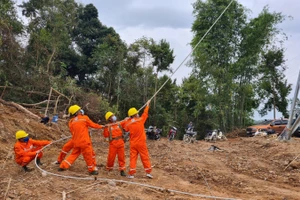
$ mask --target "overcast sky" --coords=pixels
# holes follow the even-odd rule
[[[175,60],[171,67],[175,70],[191,51],[189,44],[192,38],[191,26],[194,20],[192,13],[193,9],[192,4],[196,0],[107,0],[76,0],[84,5],[91,3],[98,8],[99,20],[105,25],[109,27],[113,27],[121,37],[127,44],[132,44],[135,40],[144,36],[153,38],[157,41],[161,39],[165,39],[169,42],[171,47],[174,51],[175,56]],[[292,20],[288,19],[281,24],[280,26],[287,35],[289,39],[285,44],[286,51],[285,56],[287,60],[286,63],[287,69],[285,73],[289,83],[293,84],[293,89],[288,98],[294,97],[295,86],[300,68],[300,15],[300,5],[299,0],[239,0],[240,3],[252,11],[251,18],[256,17],[262,10],[264,6],[268,5],[270,11],[282,12],[285,15],[294,17]],[[177,79],[177,83],[181,83],[183,77],[188,77],[191,71],[191,69],[183,65],[172,77]],[[272,118],[272,114],[270,117],[265,118]],[[280,115],[276,117],[281,117],[281,113]]]
[[[191,51],[189,44],[192,38],[191,26],[194,20],[192,13],[193,9],[192,4],[196,0],[153,0],[149,1],[143,0],[82,0],[78,1],[84,4],[92,3],[97,7],[100,21],[105,25],[113,27],[119,33],[121,37],[128,45],[143,36],[154,38],[155,40],[166,39],[174,50],[175,60],[171,67],[175,70]],[[287,70],[285,71],[288,82],[293,84],[293,89],[288,98],[294,97],[295,86],[300,68],[300,15],[300,5],[298,0],[238,0],[242,5],[251,10],[250,17],[254,18],[261,12],[264,6],[268,5],[271,12],[280,12],[288,16],[292,16],[294,19],[288,19],[279,26],[288,35],[288,41],[285,42],[286,54],[285,52]],[[181,83],[183,77],[188,77],[191,71],[191,69],[183,65],[172,77],[177,79],[177,83]],[[263,118],[273,118],[272,112]],[[260,118],[257,113],[253,116],[257,119]],[[281,118],[281,113],[276,116]]]

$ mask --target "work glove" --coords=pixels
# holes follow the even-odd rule
[[[42,150],[39,150],[35,151],[35,153],[36,155],[40,153],[41,151]]]

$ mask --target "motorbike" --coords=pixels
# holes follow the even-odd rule
[[[208,131],[204,139],[206,142],[216,142],[217,138],[217,132],[215,131]]]
[[[218,140],[227,140],[226,136],[223,133],[220,129],[216,130],[216,129],[212,131],[208,131],[208,132],[205,137],[204,140],[208,142],[216,142]]]
[[[177,128],[175,127],[171,127],[171,128],[169,132],[168,137],[169,141],[175,140],[174,139],[175,137],[177,132]]]
[[[161,129],[155,128],[157,127],[149,126],[147,130],[146,131],[147,138],[151,140],[160,140],[161,136]]]
[[[227,140],[227,138],[226,137],[220,129],[218,129],[217,132],[217,139],[220,140]]]
[[[188,128],[190,129],[186,129],[185,132],[186,132],[183,137],[183,141],[186,143],[194,143],[196,140],[197,132],[192,129],[194,128]]]

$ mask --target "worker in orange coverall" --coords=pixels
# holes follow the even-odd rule
[[[67,143],[63,144],[65,145],[63,146],[61,151],[57,159],[56,164],[60,164],[65,158],[69,151],[71,151],[73,148],[73,143],[71,138]]]
[[[54,163],[56,164],[60,164],[65,158],[69,151],[71,151],[73,148],[73,143],[71,138],[67,143],[65,143],[58,157],[56,162]],[[80,108],[80,113],[78,114],[84,115],[84,111],[81,109]],[[94,150],[93,153],[93,158],[97,157],[96,156]],[[94,160],[96,161],[96,159]],[[96,162],[95,163],[96,166]]]
[[[93,149],[92,146],[88,128],[91,127],[91,128],[100,129],[104,128],[104,126],[98,124],[89,119],[90,118],[86,115],[82,115],[80,111],[82,109],[78,105],[74,105],[69,107],[68,111],[72,118],[69,122],[69,128],[72,135],[72,139],[73,147],[72,153],[66,159],[61,162],[60,166],[59,171],[62,171],[67,169],[73,164],[80,154],[82,154],[85,161],[87,165],[89,173],[92,175],[97,175],[98,173],[98,169],[96,166],[96,162]]]
[[[117,117],[110,111],[105,114],[105,119],[110,122],[109,123],[105,128],[103,134],[105,138],[109,141],[109,150],[107,160],[107,164],[106,169],[110,171],[111,170],[113,169],[115,159],[116,155],[118,155],[119,169],[121,177],[122,176],[126,176],[125,169],[125,150],[123,136],[123,128],[126,122],[127,121],[117,122]]]
[[[73,144],[72,140],[69,140],[68,142],[63,145],[65,146],[63,146],[61,151],[58,157],[56,162],[54,163],[56,164],[60,164],[65,158],[69,151],[71,151],[73,148]],[[95,163],[96,166],[96,158],[95,160],[96,156],[94,150],[93,152],[93,156]]]
[[[134,178],[134,174],[136,173],[136,166],[138,155],[139,153],[143,165],[146,172],[146,176],[149,178],[154,178],[151,174],[152,169],[149,157],[149,155],[146,143],[146,135],[145,131],[144,124],[148,117],[148,113],[150,101],[150,99],[147,103],[143,113],[141,117],[139,117],[138,110],[134,107],[129,109],[128,112],[128,116],[130,117],[127,121],[125,127],[125,131],[129,131],[130,133],[130,166],[128,178]]]
[[[37,159],[36,161],[38,165],[42,165],[41,161],[39,160],[42,158],[43,154],[41,151],[42,147],[47,145],[51,143],[50,141],[46,140],[41,140],[41,141],[30,139],[28,134],[23,130],[20,130],[16,132],[16,139],[19,140],[15,143],[14,148],[15,156],[15,160],[17,164],[21,165],[25,172],[29,172],[33,170],[33,169],[27,167],[27,166],[36,156],[38,153]]]

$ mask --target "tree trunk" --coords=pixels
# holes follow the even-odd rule
[[[273,87],[273,107],[274,121],[276,118],[276,109],[275,105],[276,103],[275,98],[275,94],[274,85]]]

